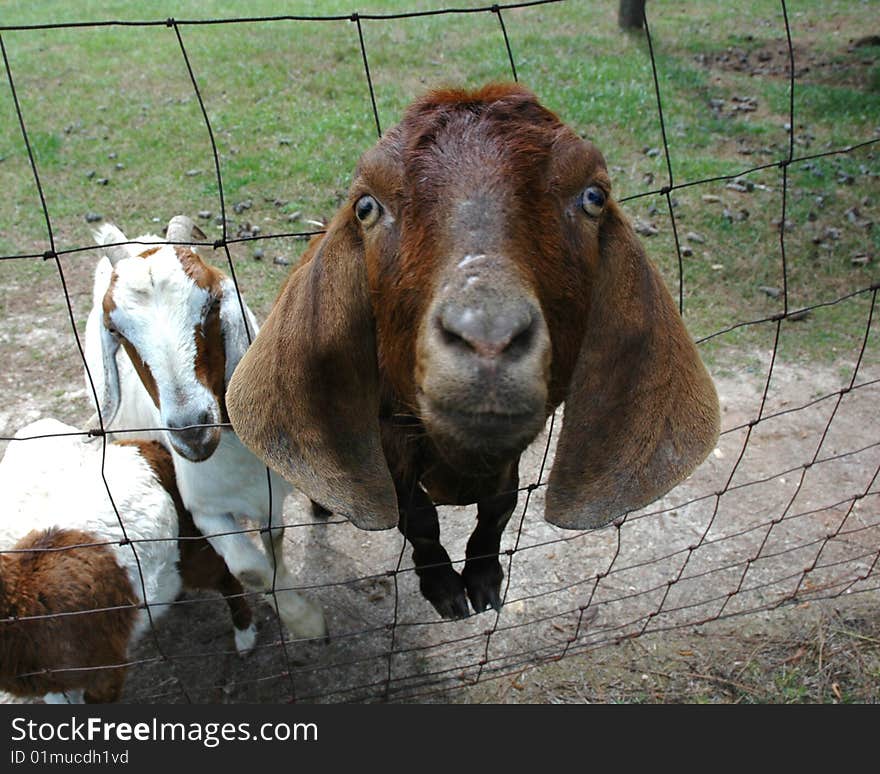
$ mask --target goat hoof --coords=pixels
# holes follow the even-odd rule
[[[423,595],[433,606],[442,618],[452,620],[467,618],[470,614],[464,580],[449,566],[444,567],[435,567],[428,570],[423,570],[420,576],[420,588]]]
[[[494,558],[490,560],[483,560],[467,563],[462,574],[470,602],[475,612],[480,613],[491,608],[500,613],[502,605],[501,592],[501,585],[504,575],[499,562]]]
[[[251,652],[255,645],[257,637],[257,626],[253,622],[246,629],[236,629],[234,636],[236,649],[240,657],[245,657]]]
[[[295,592],[291,591],[274,592],[277,597],[279,613],[285,626],[292,636],[299,639],[311,639],[327,643],[329,637],[328,631],[323,612],[320,606],[305,599]]]

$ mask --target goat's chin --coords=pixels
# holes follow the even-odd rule
[[[486,410],[472,411],[464,407],[456,407],[423,400],[421,410],[423,424],[434,442],[451,463],[461,465],[492,465],[520,454],[540,432],[546,422],[542,405],[521,411]]]
[[[211,457],[219,444],[221,437],[219,429],[211,428],[211,432],[206,433],[202,430],[194,431],[168,431],[167,435],[170,445],[177,454],[191,462],[203,462]]]

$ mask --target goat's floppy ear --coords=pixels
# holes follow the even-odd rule
[[[379,434],[379,381],[374,324],[360,232],[349,209],[339,211],[310,258],[294,270],[269,316],[232,376],[226,398],[230,419],[241,440],[265,462],[313,500],[364,529],[384,529],[397,525],[398,515],[395,491],[384,457]]]
[[[220,301],[220,320],[224,346],[225,362],[225,383],[228,387],[235,368],[244,355],[259,329],[257,322],[249,308],[244,302],[240,300],[234,283],[230,278],[226,278],[221,282],[222,294]]]
[[[547,493],[546,520],[563,528],[582,529],[596,528],[657,499],[692,472],[715,446],[719,431],[719,409],[716,391],[657,269],[651,264],[634,232],[614,203],[609,202],[600,227],[599,261],[584,338],[565,404],[563,423]]]
[[[106,427],[112,423],[119,409],[121,396],[120,385],[116,356],[119,349],[119,339],[110,332],[102,322],[100,326],[103,373],[103,395],[100,407],[102,424]]]

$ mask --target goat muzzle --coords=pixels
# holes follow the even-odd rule
[[[176,452],[191,462],[200,462],[210,458],[218,446],[221,439],[221,429],[213,424],[214,420],[208,412],[203,412],[199,415],[191,418],[167,420],[168,440]]]
[[[441,284],[422,327],[418,349],[419,399],[422,416],[432,433],[453,441],[457,447],[479,451],[489,448],[503,454],[520,452],[541,429],[545,420],[550,359],[550,339],[546,323],[533,293],[526,287],[507,261],[485,256],[467,257],[455,263],[453,269]]]

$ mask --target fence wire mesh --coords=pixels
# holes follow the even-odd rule
[[[767,161],[698,179],[679,179],[679,151],[670,137],[678,117],[664,101],[664,60],[657,57],[652,22],[664,9],[649,6],[644,28],[657,123],[666,180],[620,198],[626,207],[662,200],[674,247],[677,276],[666,276],[687,322],[689,263],[698,259],[688,250],[675,194],[696,187],[715,193],[719,186],[776,175],[775,205],[778,209],[778,309],[735,321],[719,319],[695,337],[703,353],[748,328],[758,332],[757,364],[718,382],[724,411],[719,447],[688,481],[654,504],[596,532],[564,532],[543,524],[544,489],[556,442],[556,416],[522,458],[518,505],[502,543],[504,607],[459,622],[441,621],[421,598],[406,544],[398,533],[362,533],[340,518],[312,521],[298,493],[285,508],[286,545],[302,591],[322,602],[332,627],[330,645],[291,640],[272,606],[251,595],[261,620],[259,641],[250,657],[240,661],[230,641],[222,601],[215,595],[190,592],[172,605],[174,613],[155,621],[156,605],[146,602],[150,633],[129,653],[126,700],[139,702],[424,700],[517,672],[524,667],[594,650],[652,633],[678,630],[819,600],[877,594],[880,551],[880,443],[876,423],[878,388],[876,317],[877,282],[803,305],[794,303],[790,283],[792,257],[786,251],[792,172],[824,158],[872,153],[877,140],[857,137],[822,152],[799,154],[797,98],[800,83],[795,53],[799,29],[790,23],[788,2],[778,5],[787,53],[788,119],[783,153]],[[220,236],[202,248],[238,282],[233,246],[302,241],[320,229],[233,233],[224,181],[233,158],[219,147],[211,100],[223,99],[215,87],[207,98],[199,64],[190,51],[189,36],[219,26],[238,36],[254,26],[275,25],[308,36],[311,25],[335,25],[352,40],[345,57],[358,59],[364,109],[378,136],[393,117],[383,98],[387,57],[370,33],[403,35],[408,21],[430,18],[451,35],[457,23],[486,19],[493,25],[483,45],[496,48],[506,67],[496,77],[528,81],[536,40],[514,38],[520,12],[541,13],[543,5],[565,8],[576,36],[596,4],[564,0],[398,12],[394,13],[84,22],[0,27],[0,44],[11,103],[46,230],[36,249],[0,256],[0,261],[53,263],[78,362],[85,366],[78,299],[69,291],[67,272],[91,272],[95,247],[58,239],[52,207],[63,209],[61,191],[49,193],[34,145],[47,128],[35,125],[17,87],[16,60],[6,41],[11,37],[50,41],[56,31],[80,28],[83,33],[133,31],[147,44],[164,45],[163,55],[180,59],[199,114],[202,136],[187,141],[207,145],[219,212]],[[799,321],[850,304],[862,314],[858,345],[834,379],[824,374],[804,391],[796,382],[811,379],[810,370],[780,363],[779,352]],[[472,517],[462,507],[440,515],[443,528],[461,532],[446,541],[456,567],[464,563],[464,539]],[[124,539],[137,557],[143,542],[126,534],[126,514],[116,509],[113,486],[102,478]],[[23,400],[4,409],[7,427],[23,424]],[[126,219],[124,194],[120,194],[117,222]],[[51,80],[45,92],[63,92],[62,82]],[[612,161],[611,141],[595,138]],[[21,617],[9,616],[0,625],[22,625]],[[110,444],[101,424],[95,443]],[[0,441],[25,444],[8,433]]]

